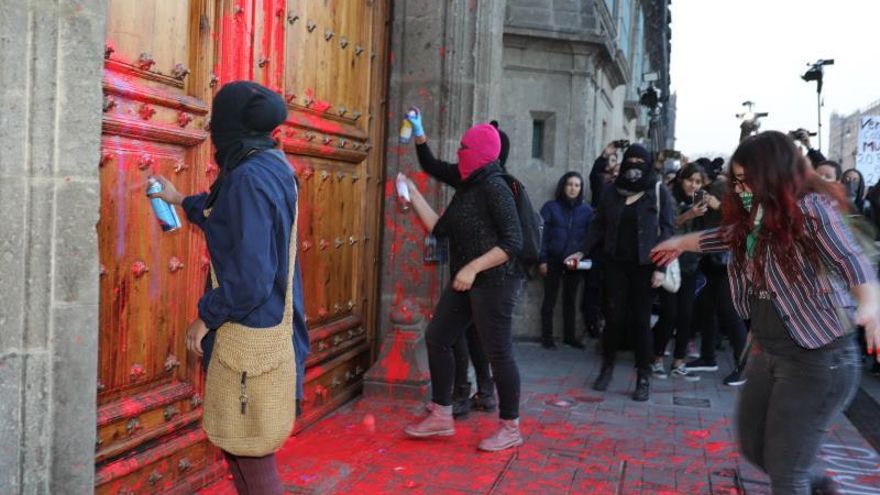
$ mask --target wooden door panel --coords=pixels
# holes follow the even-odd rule
[[[356,117],[367,113],[370,93],[369,70],[373,52],[370,47],[372,42],[370,25],[375,7],[374,2],[360,1],[330,0],[323,2],[313,2],[306,0],[290,0],[288,8],[288,19],[295,19],[289,24],[286,42],[288,61],[295,61],[295,67],[288,64],[285,73],[285,88],[299,105],[347,118],[361,129],[366,129],[366,119],[361,120]]]
[[[321,2],[289,0],[287,4],[284,83],[284,89],[290,112],[286,125],[279,135],[301,181],[300,244],[306,299],[306,309],[312,350],[307,362],[305,411],[307,421],[329,411],[356,390],[346,384],[359,383],[370,354],[369,329],[373,324],[365,319],[366,287],[375,285],[367,281],[377,274],[362,254],[372,246],[368,242],[375,223],[364,221],[376,212],[365,211],[364,204],[374,204],[380,192],[372,175],[382,168],[372,147],[377,137],[372,111],[381,104],[385,86],[374,85],[373,76],[384,73],[374,67],[377,40],[385,39],[386,24],[376,22],[376,16],[386,16],[386,2],[329,0]]]
[[[162,232],[145,195],[148,176],[160,174],[170,178],[182,192],[204,190],[216,171],[207,160],[210,83],[210,21],[213,4],[210,0],[173,1],[165,0],[110,0],[105,54],[102,156],[100,165],[101,207],[98,229],[101,266],[97,472],[98,493],[160,493],[191,478],[195,472],[215,463],[216,454],[205,439],[195,434],[201,414],[200,377],[197,361],[186,353],[183,336],[189,322],[195,317],[197,299],[206,277],[203,238],[195,227],[184,222],[178,231]],[[187,469],[172,469],[169,458],[182,455],[198,457]]]
[[[382,153],[373,146],[383,141],[384,128],[372,116],[384,117],[385,63],[389,3],[383,0],[109,0],[104,88],[105,92],[101,170],[101,215],[98,226],[101,259],[98,440],[96,451],[98,493],[187,493],[222,473],[223,464],[200,430],[202,375],[197,357],[186,352],[183,337],[187,324],[195,317],[209,262],[202,234],[185,221],[178,232],[162,233],[144,194],[147,178],[154,173],[167,176],[185,193],[205,190],[217,174],[208,137],[211,96],[223,83],[243,79],[255,80],[284,95],[290,110],[288,120],[276,134],[300,180],[299,244],[312,349],[306,363],[304,415],[296,426],[300,429],[357,394],[374,350],[375,293],[378,275],[375,239],[379,229],[381,199]]]

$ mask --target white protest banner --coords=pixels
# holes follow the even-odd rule
[[[860,171],[864,177],[866,186],[871,186],[877,183],[880,178],[880,116],[862,116],[859,129],[858,142],[856,161],[856,169]]]

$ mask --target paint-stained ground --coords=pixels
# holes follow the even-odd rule
[[[361,399],[351,403],[289,440],[277,457],[282,477],[290,493],[329,494],[652,494],[770,494],[767,478],[738,455],[733,434],[733,411],[737,390],[720,384],[732,364],[728,352],[721,353],[721,369],[716,373],[702,373],[702,381],[691,383],[677,379],[653,380],[651,400],[643,404],[630,400],[635,380],[631,358],[624,354],[619,360],[611,387],[603,394],[590,389],[600,358],[591,350],[579,351],[565,347],[555,351],[544,350],[536,344],[522,343],[515,345],[522,376],[521,428],[526,440],[522,447],[498,453],[482,453],[475,450],[479,440],[496,426],[496,415],[476,412],[456,422],[456,436],[442,439],[412,440],[405,437],[402,428],[423,415],[424,403]],[[820,454],[821,465],[841,482],[846,494],[880,495],[880,456],[843,415],[834,426]],[[206,494],[235,494],[228,478],[202,491]],[[879,380],[866,375],[864,380]]]

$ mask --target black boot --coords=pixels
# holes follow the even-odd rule
[[[585,349],[585,345],[581,342],[572,337],[564,339],[564,343],[567,345],[577,349]]]
[[[636,387],[632,397],[633,401],[648,401],[650,394],[650,384],[649,375],[640,371],[638,375]]]
[[[603,362],[600,372],[598,376],[593,385],[593,389],[597,391],[606,391],[612,379],[614,366],[613,363],[607,362]]]
[[[557,348],[552,338],[553,337],[549,338],[542,338],[542,342],[541,344],[544,349],[552,350],[556,350]]]
[[[497,405],[497,401],[494,395],[491,391],[487,392],[479,391],[473,395],[470,400],[472,409],[477,411],[490,412],[495,411]]]
[[[471,386],[470,382],[467,382],[467,384],[456,387],[453,394],[452,401],[453,418],[462,418],[467,416],[470,412],[471,406],[469,398]]]
[[[811,495],[837,495],[840,493],[838,484],[831,478],[826,476],[813,478],[811,481]]]

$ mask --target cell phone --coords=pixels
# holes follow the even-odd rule
[[[694,206],[705,202],[706,198],[706,191],[702,190],[699,190],[694,193],[693,202]]]
[[[622,149],[627,148],[630,144],[629,140],[623,139],[619,139],[621,140],[617,140],[613,141],[614,146],[617,148]]]
[[[680,159],[681,157],[681,152],[676,150],[665,150],[664,152],[664,156],[668,159]]]

